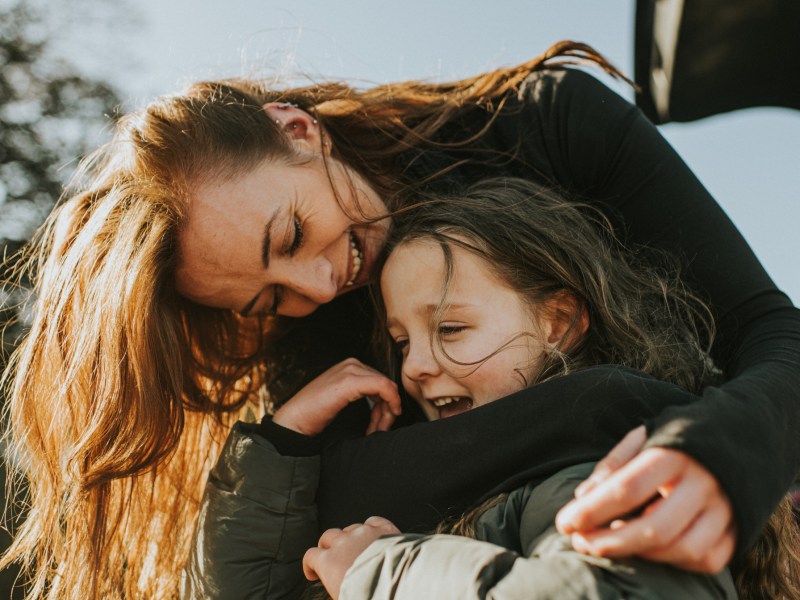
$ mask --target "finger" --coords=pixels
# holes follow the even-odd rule
[[[384,403],[392,415],[399,416],[402,412],[401,401],[397,385],[392,381],[384,376],[379,374],[370,374],[362,377],[359,383],[357,400],[364,396],[369,396],[377,403]]]
[[[364,525],[366,525],[377,528],[383,531],[384,535],[399,534],[400,530],[389,520],[383,517],[377,516],[372,516],[365,520]]]
[[[638,517],[624,522],[616,521],[608,528],[599,529],[585,533],[576,533],[573,542],[576,550],[597,556],[612,557],[624,557],[637,555],[668,546],[687,531],[702,509],[703,499],[691,485],[678,485],[672,494],[653,503]],[[719,532],[715,532],[713,540],[718,537]]]
[[[384,375],[365,368],[350,368],[337,375],[339,376],[324,389],[324,395],[342,407],[347,404],[357,401],[366,396],[376,396],[400,408],[400,398],[397,385]],[[319,392],[315,392],[318,397]]]
[[[396,418],[395,414],[392,413],[391,408],[386,402],[380,401],[376,404],[380,407],[379,418],[376,426],[376,430],[381,431],[387,431],[390,429]]]
[[[316,571],[316,567],[323,551],[320,548],[314,547],[307,550],[304,555],[302,563],[303,573],[307,580],[311,581],[315,581],[319,579],[319,577]]]
[[[342,533],[347,533],[359,528],[363,526],[361,523],[354,523],[342,529]],[[337,538],[339,537],[341,536],[337,536]]]
[[[651,448],[638,455],[583,497],[573,500],[560,510],[556,518],[557,529],[563,533],[585,532],[605,525],[615,518],[619,518],[644,504],[658,492],[659,488],[668,485],[678,477],[686,466],[685,455],[660,448]]]
[[[680,568],[698,572],[715,573],[722,569],[730,560],[735,547],[736,538],[731,515],[723,510],[706,510],[693,521],[680,537],[663,547],[643,552],[639,555],[649,560],[671,564]]]
[[[627,463],[640,451],[646,440],[646,429],[643,425],[630,431],[595,467],[589,478],[578,486],[575,491],[575,497],[579,498],[585,495],[617,470]]]
[[[730,527],[704,556],[698,560],[686,561],[680,561],[672,564],[678,568],[690,571],[712,574],[716,574],[726,567],[733,557],[736,545],[736,533],[734,527]]]
[[[370,420],[366,431],[366,435],[369,435],[377,431],[378,424],[381,418],[382,410],[381,406],[382,402],[378,403],[374,403],[371,409]]]
[[[337,538],[342,534],[342,530],[338,528],[332,528],[325,531],[320,537],[318,542],[318,546],[323,549],[330,548]]]

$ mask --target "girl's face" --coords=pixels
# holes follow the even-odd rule
[[[195,191],[179,236],[179,263],[176,275],[178,293],[203,305],[236,310],[244,314],[273,313],[290,316],[305,316],[337,296],[366,283],[375,260],[386,240],[389,219],[369,224],[359,223],[361,213],[368,217],[380,217],[388,212],[376,193],[359,175],[332,158],[327,159],[328,173],[320,153],[315,153],[306,164],[293,165],[277,162],[265,162],[243,175],[203,184]],[[338,191],[341,203],[337,199],[332,186]]]
[[[415,240],[400,245],[389,256],[381,276],[381,288],[386,310],[389,333],[402,354],[402,383],[409,394],[419,403],[429,419],[448,417],[488,403],[524,388],[531,380],[544,354],[549,325],[535,320],[531,309],[521,296],[496,277],[483,258],[452,244],[453,274],[446,297],[445,312],[431,340],[431,317],[442,301],[442,288],[446,273],[444,256],[440,244],[431,240]]]

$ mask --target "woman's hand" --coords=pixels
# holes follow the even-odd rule
[[[384,535],[400,534],[400,532],[393,523],[383,517],[370,517],[362,524],[354,524],[342,529],[329,529],[323,533],[318,542],[318,547],[309,549],[305,554],[303,560],[303,568],[306,578],[313,581],[320,579],[333,600],[337,600],[344,576],[355,560],[372,542]]]
[[[367,397],[372,400],[373,406],[367,434],[377,431],[386,431],[401,413],[401,403],[397,385],[384,375],[351,357],[330,368],[308,384],[278,410],[273,417],[273,422],[287,428],[309,436],[317,435],[327,427],[341,410],[354,401]]]
[[[573,546],[578,552],[609,557],[637,556],[695,572],[716,573],[723,569],[731,559],[735,548],[736,534],[730,502],[714,477],[698,462],[680,451],[663,448],[641,449],[647,437],[644,426],[630,432],[596,467],[592,475],[576,489],[576,498],[559,511],[555,522],[560,532],[572,535]],[[628,513],[643,509],[632,517]]]

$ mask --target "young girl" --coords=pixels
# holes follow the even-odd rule
[[[381,292],[387,332],[392,341],[390,360],[398,359],[403,387],[431,420],[446,419],[475,409],[515,411],[515,405],[526,400],[524,389],[570,372],[613,364],[608,376],[633,368],[660,379],[639,375],[641,384],[696,390],[711,378],[705,349],[713,334],[703,306],[674,279],[635,267],[598,214],[560,199],[558,195],[525,181],[505,179],[477,184],[456,199],[433,204],[400,218],[389,242],[390,253],[381,273]],[[580,460],[576,449],[566,448],[562,462],[553,464],[549,473],[525,482],[525,473],[501,486],[508,494],[494,498],[445,529],[477,539],[470,541],[445,535],[404,535],[388,520],[374,516],[362,525],[326,531],[303,561],[308,577],[321,578],[334,598],[469,598],[492,592],[494,597],[557,598],[610,597],[649,598],[736,598],[733,582],[727,569],[711,577],[637,559],[622,562],[575,552],[568,536],[555,531],[556,512],[572,498],[576,486],[591,472],[592,464]],[[277,412],[273,420],[292,429],[314,432],[339,409],[320,388],[320,396],[305,405],[292,400]],[[609,421],[584,422],[579,418],[592,400],[577,397],[542,407],[541,418],[561,422],[565,431],[579,429],[589,438]],[[757,593],[792,594],[798,556],[780,555],[766,579],[750,580]],[[372,429],[389,413],[377,392]],[[638,406],[643,421],[655,413],[656,406]],[[354,373],[353,390],[365,389]],[[464,462],[480,461],[482,457],[466,454]],[[744,581],[741,588],[745,596],[752,592]],[[488,404],[519,391],[493,406]]]

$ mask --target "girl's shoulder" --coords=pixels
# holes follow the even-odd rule
[[[595,463],[583,463],[570,466],[557,472],[543,481],[534,480],[513,490],[486,510],[479,519],[476,529],[478,539],[496,544],[524,554],[529,540],[535,538],[552,529],[556,513],[572,498],[576,487],[589,476]]]

